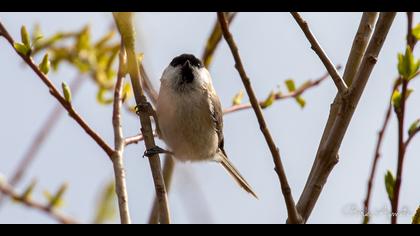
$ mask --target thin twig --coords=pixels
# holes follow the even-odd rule
[[[399,200],[402,178],[406,149],[404,141],[405,127],[404,123],[405,119],[406,101],[406,97],[408,86],[408,80],[403,78],[402,83],[402,87],[400,107],[396,110],[397,115],[398,125],[398,153],[397,172],[394,189],[394,194],[391,203],[392,207],[391,218],[391,224],[397,224],[398,216]]]
[[[42,146],[45,142],[47,138],[54,128],[57,123],[61,115],[64,110],[60,104],[57,104],[43,124],[38,132],[35,136],[31,144],[25,153],[23,157],[17,166],[10,178],[9,183],[12,187],[16,186],[20,181],[29,167],[33,162]],[[81,85],[83,81],[82,77],[78,76],[71,82],[70,86],[72,93],[73,97],[78,92]],[[0,207],[3,201],[3,195],[0,195]]]
[[[381,156],[381,149],[386,130],[388,126],[391,117],[392,111],[392,96],[394,91],[398,88],[399,84],[400,78],[397,78],[396,82],[395,82],[392,90],[390,99],[388,101],[388,105],[385,116],[383,124],[378,134],[378,138],[375,149],[375,152],[368,181],[367,187],[367,191],[366,196],[364,202],[364,218],[363,223],[365,224],[369,223],[370,217],[370,204],[371,196],[373,188],[373,181],[375,177],[376,172],[378,163]]]
[[[326,74],[319,78],[315,80],[310,80],[306,82],[300,87],[295,90],[295,91],[284,94],[277,94],[273,97],[275,101],[298,97],[308,90],[319,85],[322,82],[329,77],[329,73],[327,72]],[[249,103],[244,103],[246,104],[242,104],[234,105],[230,107],[224,109],[224,115],[243,110],[252,108],[252,105]],[[262,100],[259,102],[260,106],[266,101]],[[341,69],[341,65],[337,65],[337,70]]]
[[[399,203],[400,193],[402,183],[402,179],[404,167],[405,156],[407,145],[407,141],[404,140],[405,128],[406,100],[407,101],[408,86],[409,82],[408,78],[402,78],[401,100],[400,105],[396,110],[396,113],[398,121],[398,154],[397,171],[394,189],[394,194],[391,203],[392,208],[391,217],[391,224],[397,224],[398,220]],[[406,36],[407,44],[413,52],[417,40],[412,33],[413,23],[413,12],[407,12],[407,32]]]
[[[23,198],[22,196],[17,193],[16,192],[10,185],[1,180],[0,181],[0,192],[21,203],[30,208],[32,208],[40,211],[45,213],[47,215],[54,219],[63,224],[78,224],[78,222],[70,217],[63,214],[51,207],[49,203],[45,204],[42,204],[38,202],[32,200],[28,197]]]
[[[297,207],[305,222],[307,221],[315,205],[330,174],[334,167],[338,162],[338,151],[342,142],[364,89],[376,62],[392,23],[396,14],[394,11],[387,13],[381,13],[375,27],[373,35],[370,41],[355,78],[348,94],[339,100],[338,111],[336,117],[332,118],[332,123],[330,132],[324,133],[319,146],[314,163],[304,189],[298,202]]]
[[[311,44],[311,47],[319,57],[330,74],[338,90],[341,94],[344,94],[347,90],[348,88],[346,84],[339,74],[334,65],[326,54],[309,28],[308,23],[301,17],[299,13],[295,12],[291,12],[292,15],[300,27]]]
[[[15,49],[15,51],[26,63],[37,75],[48,88],[51,95],[56,98],[61,105],[66,109],[68,113],[84,130],[107,154],[110,158],[112,156],[113,152],[112,148],[89,126],[86,122],[74,109],[71,103],[66,100],[60,93],[52,82],[48,78],[47,76],[40,71],[38,67],[34,62],[31,57],[24,55],[20,53]],[[0,21],[0,33],[10,44],[14,49],[14,41],[10,34],[7,31]]]
[[[405,147],[407,148],[413,139],[420,131],[420,127],[419,127],[413,131],[409,136],[405,142]],[[420,123],[420,120],[418,120],[419,121]]]
[[[156,147],[150,118],[151,114],[150,109],[153,109],[144,94],[141,81],[140,71],[135,50],[135,33],[132,18],[132,13],[126,13],[113,13],[114,19],[116,23],[127,53],[127,63],[132,85],[134,92],[136,103],[139,107],[139,113],[141,128],[145,143],[146,149],[151,149]],[[170,213],[167,192],[161,169],[160,159],[158,154],[155,154],[148,158],[150,165],[155,186],[156,194],[159,201],[159,208],[160,222],[164,224],[170,224]]]
[[[112,117],[114,134],[115,150],[112,159],[115,177],[116,191],[117,196],[119,205],[120,219],[122,224],[130,224],[131,222],[128,203],[128,196],[126,182],[126,177],[124,167],[124,158],[123,154],[124,152],[125,142],[123,134],[121,118],[121,108],[123,101],[123,93],[122,95],[124,76],[124,68],[126,64],[126,56],[125,52],[122,47],[119,54],[119,66],[117,78],[115,88],[114,94],[113,115]]]
[[[259,103],[251,85],[251,82],[244,69],[239,53],[238,49],[230,31],[224,14],[223,12],[218,12],[217,14],[222,29],[223,35],[230,48],[235,61],[235,66],[239,73],[253,108],[262,132],[264,136],[273,158],[275,164],[275,168],[279,178],[286,205],[288,212],[289,219],[291,223],[300,223],[301,221],[299,214],[296,208],[295,203],[293,199],[292,194],[283,165],[281,160],[279,151],[268,129]]]

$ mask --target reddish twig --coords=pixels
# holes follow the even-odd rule
[[[34,62],[31,57],[22,54],[15,49],[15,51],[25,62],[37,75],[41,80],[48,88],[51,95],[56,98],[59,103],[66,109],[68,113],[84,130],[88,134],[105,152],[110,158],[113,152],[112,148],[98,135],[86,122],[74,109],[71,103],[66,100],[60,93],[52,82],[48,78],[47,76],[40,71],[38,67]],[[0,33],[10,44],[14,49],[14,42],[15,42],[11,36],[0,21]]]
[[[280,156],[279,150],[274,142],[270,132],[265,121],[261,108],[254,91],[251,85],[251,82],[244,69],[239,53],[238,49],[234,40],[231,33],[230,33],[226,18],[223,12],[218,12],[217,14],[222,29],[223,35],[225,39],[228,44],[235,61],[235,66],[239,73],[251,103],[259,124],[261,131],[264,136],[273,158],[275,165],[275,170],[278,175],[285,201],[288,212],[288,216],[291,223],[301,223],[302,221],[296,207],[283,165]]]
[[[11,186],[3,181],[0,180],[0,192],[21,203],[27,206],[27,207],[35,209],[43,212],[54,219],[63,224],[77,224],[78,222],[70,217],[67,216],[59,212],[55,209],[51,207],[52,206],[48,203],[46,204],[42,204],[38,202],[32,200],[28,197],[23,197],[21,196],[13,190],[12,186]]]
[[[295,90],[295,91],[284,94],[277,94],[274,96],[274,100],[281,100],[298,97],[308,90],[319,85],[322,82],[329,77],[329,73],[327,71],[327,73],[318,79],[314,80],[310,80],[305,83],[300,87]],[[234,105],[230,107],[224,109],[224,115],[228,114],[242,110],[249,109],[253,106],[249,103],[244,103],[246,104],[242,104]],[[337,65],[339,66],[336,66],[337,70],[341,69],[341,65]],[[259,102],[260,106],[264,104],[264,100]]]
[[[380,153],[383,141],[385,134],[387,128],[391,117],[392,111],[392,97],[393,93],[398,87],[400,83],[400,78],[398,78],[395,83],[392,90],[391,97],[389,100],[388,106],[386,112],[384,122],[378,134],[378,138],[375,149],[375,153],[370,173],[367,188],[367,192],[366,197],[364,201],[364,221],[363,221],[366,225],[369,221],[370,217],[370,203],[371,195],[373,187],[373,181],[375,177],[377,166],[378,163],[381,156],[381,153]]]

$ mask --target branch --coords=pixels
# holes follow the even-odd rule
[[[308,90],[319,85],[322,82],[329,77],[329,73],[327,72],[326,74],[319,78],[315,80],[310,80],[306,82],[300,87],[295,90],[295,91],[284,94],[277,94],[274,96],[274,100],[281,100],[298,97]],[[242,104],[234,105],[230,107],[224,109],[224,115],[243,110],[252,108],[252,105],[249,103],[244,103],[246,104]],[[265,101],[263,100],[259,101],[260,107]],[[337,65],[337,70],[341,69],[341,65]]]
[[[324,51],[319,44],[317,40],[314,36],[310,30],[307,22],[301,17],[299,13],[295,12],[291,12],[292,15],[300,27],[311,44],[311,47],[319,57],[330,74],[338,90],[341,94],[344,94],[347,90],[348,88],[346,84],[339,74],[334,65],[328,57]]]
[[[411,142],[414,137],[420,132],[420,127],[419,127],[413,131],[411,135],[409,135],[409,136],[405,143],[405,147],[407,148]]]
[[[399,84],[400,78],[397,78],[392,90],[390,99],[389,99],[387,108],[386,113],[382,127],[379,132],[378,135],[378,139],[376,144],[374,157],[369,177],[368,181],[367,190],[366,196],[364,202],[364,221],[363,219],[364,224],[365,224],[369,223],[370,217],[370,203],[371,195],[373,188],[373,181],[375,177],[377,166],[378,163],[381,156],[381,150],[383,139],[391,117],[392,111],[392,96],[394,91],[398,88]]]
[[[40,71],[38,67],[34,62],[31,57],[24,55],[20,53],[14,49],[14,50],[37,75],[48,88],[52,96],[54,96],[62,106],[66,109],[68,113],[84,130],[88,134],[106,153],[110,158],[113,152],[111,147],[95,132],[73,108],[72,104],[65,99],[56,88],[53,83],[49,80],[47,76]],[[0,35],[4,37],[10,44],[14,48],[14,41],[1,22],[0,23]]]
[[[113,115],[112,117],[114,134],[115,150],[112,159],[114,170],[115,177],[116,191],[118,198],[120,218],[122,224],[130,224],[131,222],[129,211],[128,202],[128,196],[126,184],[126,179],[123,161],[124,161],[123,152],[124,152],[125,142],[123,135],[121,120],[121,108],[123,101],[122,94],[123,80],[125,74],[124,69],[126,62],[126,55],[124,49],[122,45],[119,55],[119,65],[118,74],[116,82],[114,94]]]
[[[175,167],[175,162],[173,158],[173,157],[168,154],[165,154],[165,161],[163,167],[163,171],[164,181],[167,188],[168,193],[170,192],[172,184],[172,179]],[[157,198],[155,198],[153,204],[151,212],[149,218],[148,223],[151,224],[155,224],[159,223],[159,203]]]
[[[344,72],[343,78],[346,84],[349,86],[351,85],[359,67],[366,50],[368,44],[370,39],[373,32],[374,26],[377,20],[379,13],[377,12],[364,12],[361,19],[358,30],[354,39],[350,53],[348,59]]]
[[[335,112],[336,116],[328,119],[332,121],[330,132],[326,133],[325,131],[320,143],[314,163],[302,194],[297,205],[297,207],[306,223],[332,170],[338,161],[338,151],[340,147],[355,110],[357,106],[366,84],[375,65],[379,54],[396,14],[392,12],[390,13],[381,13],[378,21],[376,24],[374,32],[355,78],[353,83],[349,89],[349,93],[343,97],[336,98],[339,102],[336,108],[338,111],[331,111],[330,115]]]
[[[210,68],[209,67],[212,61],[214,53],[216,50],[221,40],[223,35],[222,34],[221,28],[218,20],[216,18],[216,22],[214,24],[213,29],[207,41],[206,46],[203,53],[201,58],[202,58],[203,63],[206,68]],[[229,25],[230,25],[237,14],[236,12],[230,12],[225,14]]]
[[[48,136],[54,128],[58,121],[61,114],[62,114],[63,110],[61,105],[57,104],[43,124],[38,132],[35,136],[31,144],[27,150],[19,163],[10,178],[9,183],[12,187],[16,186],[20,181],[29,167],[33,162],[42,146],[45,142]],[[74,79],[70,85],[73,97],[78,91],[81,85],[84,80],[79,76]],[[3,195],[0,195],[0,207],[3,201]]]
[[[140,74],[135,48],[135,34],[132,19],[132,13],[113,13],[114,18],[118,28],[127,53],[127,57],[128,71],[130,75],[132,85],[134,92],[136,102],[141,109],[139,109],[140,122],[141,126],[141,131],[144,138],[146,149],[151,149],[156,147],[151,123],[150,114],[147,110],[152,109],[143,92]],[[159,155],[156,154],[149,157],[149,161],[153,177],[156,192],[159,203],[160,210],[159,212],[161,223],[168,224],[170,223],[170,213],[166,188],[161,170]]]
[[[42,204],[34,201],[27,197],[24,198],[17,193],[13,189],[10,185],[1,180],[0,181],[0,192],[21,203],[27,206],[27,207],[35,209],[45,213],[47,215],[54,219],[63,224],[77,224],[78,222],[70,217],[66,216],[52,208],[50,204]]]
[[[264,136],[273,158],[275,164],[275,168],[278,175],[280,181],[281,187],[285,200],[289,218],[291,223],[300,223],[301,221],[300,217],[295,205],[287,178],[280,156],[278,148],[276,146],[264,119],[261,108],[251,84],[250,80],[245,71],[240,57],[238,49],[232,35],[229,30],[226,19],[223,12],[217,12],[218,18],[220,23],[224,37],[229,46],[235,61],[235,66],[239,73],[243,83],[248,95],[256,116],[262,132]]]
[[[400,108],[396,109],[396,113],[398,121],[398,158],[397,171],[394,189],[394,193],[393,197],[391,201],[392,208],[391,221],[392,224],[397,224],[398,219],[399,203],[400,193],[402,182],[402,178],[403,174],[405,157],[406,151],[407,146],[411,139],[413,135],[410,136],[407,141],[404,141],[405,125],[405,119],[407,95],[408,91],[409,78],[402,78],[402,86]],[[407,47],[408,45],[413,52],[417,40],[412,33],[413,12],[407,12],[407,37],[406,35],[407,43]]]

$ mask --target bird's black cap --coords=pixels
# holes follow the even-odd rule
[[[171,61],[170,65],[174,67],[178,66],[179,65],[184,65],[186,61],[190,61],[188,62],[193,66],[200,68],[204,67],[203,66],[203,64],[200,59],[191,54],[183,54],[176,57]]]

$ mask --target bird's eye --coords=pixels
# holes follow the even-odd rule
[[[187,61],[189,61],[191,65],[198,68],[202,68],[203,66],[202,62],[197,58],[194,55],[190,54],[183,54],[181,55],[176,57],[171,61],[170,65],[174,67],[175,67],[179,65],[185,65],[183,64]]]

